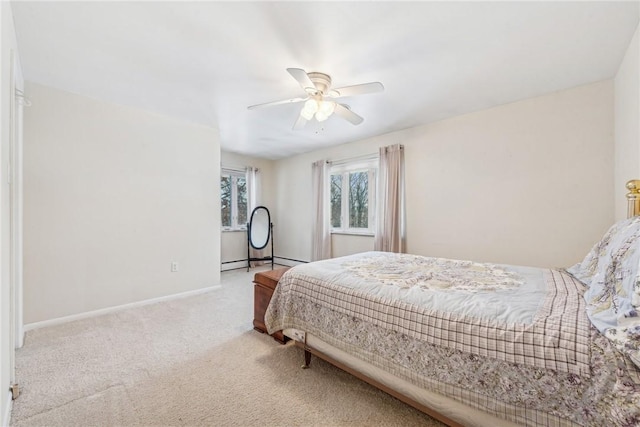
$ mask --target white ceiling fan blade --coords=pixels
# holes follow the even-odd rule
[[[265,107],[284,104],[288,104],[306,101],[309,97],[297,97],[299,98],[294,98],[283,100],[270,102],[254,105],[248,107],[249,110]]]
[[[297,119],[295,123],[294,122],[293,130],[299,130],[304,128],[308,121],[306,118],[305,118],[300,114]]]
[[[306,71],[302,69],[294,68],[287,68],[287,70],[292,77],[297,80],[301,87],[306,91],[309,89],[316,90],[316,86],[310,79]]]
[[[358,125],[363,122],[364,119],[360,116],[352,111],[346,106],[342,104],[336,104],[334,112],[337,115],[345,119],[354,125]]]
[[[367,83],[355,85],[332,89],[330,90],[328,95],[333,98],[352,96],[373,93],[380,92],[384,90],[384,86],[379,82],[370,82],[372,83]]]

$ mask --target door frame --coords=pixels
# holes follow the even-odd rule
[[[25,100],[23,89],[24,81],[22,77],[19,61],[13,49],[10,49],[10,86],[12,93],[10,104],[10,137],[7,180],[9,188],[10,242],[9,264],[10,272],[10,301],[11,341],[16,349],[24,345],[23,305],[23,278],[22,245],[23,241],[22,216],[23,197],[22,180],[23,128],[23,107]],[[15,352],[12,352],[11,363],[12,383],[15,382]]]

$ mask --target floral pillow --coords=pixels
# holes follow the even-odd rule
[[[619,222],[613,233],[608,237],[608,241],[599,257],[596,268],[584,297],[587,304],[587,313],[593,325],[612,341],[617,348],[628,356],[640,368],[640,217],[635,217],[630,219]]]
[[[582,261],[566,269],[571,274],[586,285],[590,286],[593,278],[596,274],[599,266],[607,264],[610,256],[607,252],[611,239],[620,233],[620,230],[624,230],[628,228],[631,223],[633,223],[634,218],[620,221],[611,226],[600,241],[596,243]]]

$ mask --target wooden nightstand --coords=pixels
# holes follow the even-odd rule
[[[285,267],[256,273],[254,277],[254,319],[253,321],[254,329],[263,333],[268,333],[264,322],[264,316],[274,291],[277,286],[278,282],[282,276],[290,267]],[[275,340],[281,343],[285,342],[286,338],[280,330],[271,335]]]

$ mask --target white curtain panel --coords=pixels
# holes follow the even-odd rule
[[[314,261],[331,258],[331,239],[329,225],[329,200],[327,180],[328,180],[329,167],[326,160],[320,160],[312,163],[312,192],[313,196],[312,207],[312,247],[311,260]]]
[[[247,199],[249,210],[249,215],[255,207],[260,206],[260,178],[259,169],[252,167],[247,167],[246,170],[247,195]]]
[[[246,170],[247,200],[248,208],[248,216],[247,221],[250,221],[250,215],[257,206],[260,206],[260,178],[259,169],[252,167],[247,167]],[[249,254],[251,258],[255,258],[264,257],[265,250],[257,250],[250,246],[248,242],[249,250]],[[264,261],[253,261],[250,266],[253,267],[264,264]]]
[[[379,180],[377,204],[376,232],[374,242],[374,250],[401,253],[405,253],[405,217],[404,158],[404,147],[399,144],[380,148],[379,165]]]

